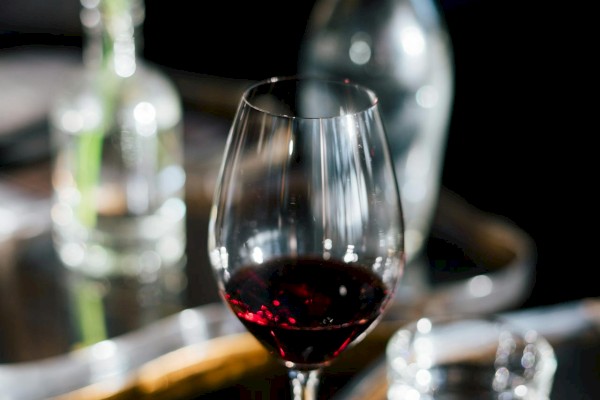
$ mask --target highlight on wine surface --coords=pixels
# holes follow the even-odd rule
[[[384,126],[380,118],[376,95],[368,89],[352,83],[292,77],[267,80],[250,87],[243,95],[230,131],[212,207],[209,231],[209,253],[222,298],[247,329],[278,359],[297,375],[299,370],[314,374],[367,334],[381,318],[394,293],[404,267],[404,238],[402,210]]]

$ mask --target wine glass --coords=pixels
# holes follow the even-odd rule
[[[244,92],[228,136],[210,217],[208,250],[220,293],[225,302],[243,324],[289,371],[294,399],[316,399],[321,371],[349,347],[359,342],[380,320],[396,288],[405,265],[403,219],[399,193],[376,96],[370,89],[345,81],[335,81],[304,77],[273,78],[254,84]]]

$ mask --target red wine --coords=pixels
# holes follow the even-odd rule
[[[294,259],[287,258],[273,260],[260,265],[240,268],[226,283],[224,297],[236,315],[250,332],[272,353],[299,366],[312,367],[326,364],[341,353],[379,317],[389,297],[388,290],[379,277],[366,267],[341,262],[307,258]]]

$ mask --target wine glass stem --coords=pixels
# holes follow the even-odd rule
[[[317,400],[317,396],[320,377],[320,370],[301,371],[297,370],[290,370],[289,374],[292,392],[292,400]]]

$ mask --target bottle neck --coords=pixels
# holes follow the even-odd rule
[[[84,62],[88,68],[99,68],[106,72],[110,72],[122,77],[132,76],[136,69],[138,48],[140,48],[138,30],[144,20],[144,11],[143,0],[81,0],[81,19],[85,34]]]

